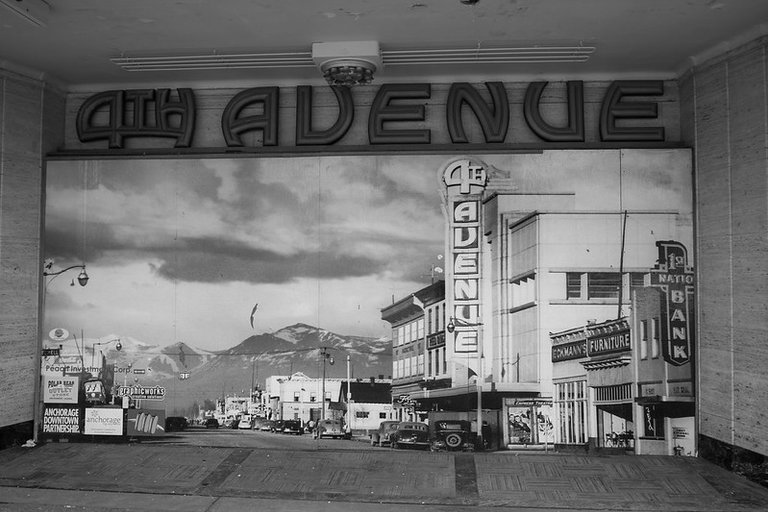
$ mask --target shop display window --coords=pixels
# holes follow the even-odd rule
[[[582,444],[586,442],[587,412],[586,380],[556,383],[555,403],[556,415],[559,419],[557,441],[564,444]]]
[[[664,439],[664,418],[658,406],[653,404],[643,406],[643,437],[653,439]]]

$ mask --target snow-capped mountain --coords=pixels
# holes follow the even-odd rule
[[[389,339],[342,335],[301,323],[273,332],[251,336],[231,348],[218,352],[205,351],[183,343],[162,347],[145,343],[129,337],[112,336],[94,340],[86,340],[86,350],[95,340],[97,349],[104,353],[108,363],[124,368],[131,364],[131,376],[141,383],[164,386],[166,390],[165,408],[169,416],[173,410],[182,411],[196,402],[201,406],[206,399],[213,400],[225,394],[247,393],[252,385],[263,387],[266,378],[273,375],[287,375],[300,371],[311,377],[322,376],[322,361],[321,352],[324,346],[335,360],[335,364],[326,364],[326,377],[347,377],[346,357],[350,356],[350,372],[354,378],[390,377],[392,361],[391,343]],[[119,337],[122,346],[120,351],[116,350],[116,342],[101,342]],[[134,374],[137,369],[144,373]]]

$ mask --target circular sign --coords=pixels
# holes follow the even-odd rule
[[[60,328],[55,328],[49,332],[49,338],[54,341],[61,341],[65,340],[69,338],[70,334],[66,329]]]

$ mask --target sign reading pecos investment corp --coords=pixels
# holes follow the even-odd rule
[[[313,87],[300,85],[296,89],[296,104],[286,107],[280,99],[280,88],[275,86],[250,88],[237,93],[224,107],[220,121],[222,134],[227,147],[233,148],[246,146],[243,136],[250,132],[260,132],[262,147],[280,146],[278,135],[281,131],[281,123],[293,123],[295,127],[295,146],[327,146],[342,141],[353,128],[354,113],[368,107],[367,131],[368,143],[373,146],[391,144],[431,144],[431,130],[422,127],[433,99],[431,85],[427,83],[381,84],[369,105],[356,105],[352,90],[344,87],[331,87],[338,106],[337,119],[324,130],[313,127]],[[170,88],[103,91],[87,98],[79,108],[76,119],[76,131],[81,142],[106,140],[110,149],[122,149],[126,138],[157,137],[174,139],[175,148],[190,148],[194,137],[196,116],[195,95],[191,88],[179,88],[172,96]],[[463,82],[451,84],[445,100],[445,128],[453,144],[469,143],[462,112],[470,110],[479,123],[485,143],[504,143],[507,139],[511,116],[520,115],[535,138],[547,143],[585,143],[586,135],[585,117],[584,84],[580,81],[566,82],[565,122],[554,126],[541,113],[540,99],[549,82],[531,82],[526,89],[521,112],[511,112],[507,89],[502,82],[485,82],[485,90]],[[658,118],[658,104],[651,98],[664,95],[664,83],[657,80],[619,80],[611,83],[603,92],[595,128],[602,142],[661,142],[665,140],[664,126],[649,126],[647,120]],[[403,123],[414,123],[412,128],[403,127]]]

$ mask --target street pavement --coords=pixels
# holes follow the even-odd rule
[[[0,511],[182,511],[186,512],[253,511],[384,512],[463,511],[638,511],[713,512],[768,511],[768,490],[702,459],[682,457],[515,452],[439,453],[406,450],[376,449],[360,444],[360,450],[316,449],[272,449],[155,443],[50,443],[31,448],[16,447],[0,451]]]

